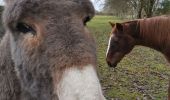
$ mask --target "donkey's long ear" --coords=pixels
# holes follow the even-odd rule
[[[108,23],[113,27],[115,26],[115,24],[111,22]]]
[[[119,31],[123,31],[123,25],[120,23],[116,23],[116,27]]]

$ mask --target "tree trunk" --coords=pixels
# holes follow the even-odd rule
[[[142,11],[143,7],[144,3],[143,5],[143,0],[139,0],[139,6],[138,11],[137,18],[142,18]]]
[[[156,0],[147,0],[149,1],[145,3],[148,3],[148,5],[146,4],[148,6],[145,7],[145,11],[148,18],[151,17],[152,17],[153,13],[153,8]]]
[[[142,18],[142,6],[141,6],[138,11],[137,18],[140,18],[138,19]]]

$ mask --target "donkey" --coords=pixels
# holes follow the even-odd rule
[[[103,96],[96,70],[96,45],[94,40],[89,32],[86,27],[86,23],[94,16],[94,9],[91,2],[88,0],[5,0],[5,9],[3,13],[3,21],[6,32],[0,44],[0,100],[105,100],[104,96]]]
[[[131,52],[135,45],[140,45],[152,48],[164,54],[168,61],[170,62],[170,17],[168,16],[157,16],[159,17],[154,17],[150,18],[135,20],[122,23],[117,23],[115,24],[111,23],[112,28],[112,32],[110,38],[108,48],[106,55],[106,60],[109,66],[114,67],[118,66],[117,65],[124,56],[130,52]],[[169,90],[169,95],[168,100],[170,100],[170,87]]]

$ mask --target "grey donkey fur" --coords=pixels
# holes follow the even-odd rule
[[[62,76],[63,71],[67,68],[77,66],[81,66],[80,69],[84,66],[89,64],[96,65],[96,50],[95,43],[93,39],[90,35],[85,26],[82,22],[88,18],[92,18],[94,14],[94,8],[89,0],[6,0],[5,9],[3,15],[3,21],[6,32],[1,42],[0,47],[0,100],[58,100],[58,96],[54,91],[54,84],[57,84],[60,80]],[[21,31],[17,27],[19,23],[25,23],[30,26],[35,30],[34,34],[30,32],[25,34],[20,32]]]

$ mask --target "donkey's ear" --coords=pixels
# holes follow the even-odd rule
[[[119,31],[123,31],[123,25],[120,23],[116,23],[116,27]]]
[[[115,24],[111,22],[108,23],[113,27],[115,26]]]

